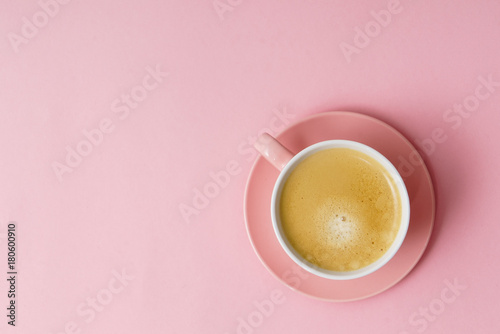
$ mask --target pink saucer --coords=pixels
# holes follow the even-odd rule
[[[315,276],[302,269],[292,261],[281,247],[273,230],[270,214],[270,204],[272,191],[279,172],[263,158],[259,157],[252,168],[247,184],[245,199],[245,217],[248,234],[253,247],[258,256],[269,271],[290,288],[312,297],[324,300],[337,302],[358,300],[372,296],[382,292],[394,285],[406,276],[414,267],[424,252],[432,231],[435,213],[435,200],[431,178],[420,155],[408,140],[392,127],[374,118],[358,113],[337,111],[322,113],[310,116],[293,125],[276,137],[292,152],[298,152],[304,148],[318,142],[333,139],[345,139],[360,142],[373,147],[389,159],[400,172],[406,185],[410,199],[411,210],[410,225],[404,242],[397,254],[381,269],[365,277],[346,281],[331,280]]]

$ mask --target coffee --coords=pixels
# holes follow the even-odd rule
[[[279,207],[279,214],[284,234],[293,248],[305,259],[314,265],[324,269],[335,271],[350,271],[362,268],[376,261],[388,250],[395,239],[401,224],[402,202],[396,185],[390,174],[378,161],[364,153],[348,148],[333,148],[320,151],[305,158],[290,173],[282,189]]]

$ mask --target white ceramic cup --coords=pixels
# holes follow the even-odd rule
[[[273,227],[280,244],[284,250],[292,260],[304,269],[318,276],[330,279],[341,280],[345,280],[359,278],[374,272],[382,267],[397,253],[405,238],[408,229],[410,216],[410,205],[407,190],[403,181],[399,173],[392,163],[380,153],[374,149],[364,144],[358,142],[346,140],[330,140],[317,143],[306,148],[296,154],[292,153],[269,134],[264,133],[257,140],[255,144],[256,149],[271,163],[280,171],[278,178],[274,186],[271,203],[271,214]],[[299,164],[306,158],[319,151],[333,148],[347,148],[359,151],[373,158],[381,164],[388,172],[396,184],[401,201],[402,206],[400,227],[396,237],[392,244],[382,257],[365,267],[352,271],[333,271],[320,268],[311,263],[302,257],[291,245],[287,239],[282,227],[279,213],[281,192],[288,177],[295,167]]]

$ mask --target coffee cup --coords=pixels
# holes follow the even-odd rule
[[[274,230],[278,240],[283,249],[293,261],[308,272],[327,279],[340,280],[356,279],[370,274],[383,267],[397,253],[405,238],[408,229],[410,216],[410,206],[408,194],[404,182],[397,170],[389,160],[376,150],[364,144],[348,140],[328,140],[314,144],[295,154],[290,151],[269,134],[264,133],[257,139],[255,146],[262,156],[280,171],[273,190],[271,202],[271,217]]]

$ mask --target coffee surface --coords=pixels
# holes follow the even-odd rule
[[[333,148],[320,151],[306,158],[296,166],[287,179],[282,190],[279,210],[283,229],[288,240],[301,256],[313,264],[322,268],[335,271],[349,271],[359,269],[376,261],[389,249],[399,230],[402,206],[396,185],[390,175],[380,163],[368,155],[352,149],[342,148]]]

